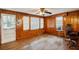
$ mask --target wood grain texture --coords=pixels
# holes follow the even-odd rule
[[[79,11],[72,11],[72,12],[62,13],[62,14],[57,14],[57,15],[54,15],[49,17],[45,17],[45,31],[46,31],[46,33],[49,33],[50,34],[58,35],[58,32],[56,31],[56,25],[55,24],[56,24],[56,18],[57,16],[63,16],[63,31],[60,33],[60,36],[64,36],[65,30],[66,29],[66,26],[67,24],[72,24],[72,26],[74,31],[79,31]],[[51,26],[54,26],[55,27],[49,28],[49,26],[51,25]],[[51,21],[53,24],[51,24]],[[50,25],[49,24],[50,24]],[[54,25],[53,24],[54,24]],[[49,25],[49,26],[48,25]]]
[[[0,42],[1,42],[1,15],[0,15]],[[1,13],[0,13],[1,14]],[[1,44],[1,43],[0,44]]]
[[[38,16],[25,13],[13,11],[8,10],[0,9],[0,13],[8,14],[12,14],[16,15],[16,21],[17,22],[18,19],[19,21],[19,18],[22,22],[22,24],[19,26],[18,26],[16,22],[16,40],[17,39],[18,40],[31,38],[35,36],[40,35],[44,33],[44,29],[32,30],[30,29],[26,31],[23,30],[23,21],[23,16],[29,16],[30,23],[31,22],[30,18],[33,16],[33,17],[42,18],[42,16]],[[31,26],[32,25],[28,26],[31,27]],[[1,36],[1,35],[0,34],[0,36]]]
[[[21,40],[17,41],[4,44],[0,45],[0,50],[68,50],[68,48],[65,41],[63,40],[64,38],[59,37],[51,35],[45,34],[43,35],[37,36],[33,38],[27,40],[23,39],[25,40]]]
[[[30,24],[29,29],[29,30],[24,31],[23,28],[23,15],[19,15],[18,13],[17,18],[17,20],[20,19],[22,20],[22,22],[21,26],[16,26],[16,34],[17,40],[20,39],[32,38],[32,37],[43,34],[44,33],[44,29],[32,30],[31,29],[31,24],[30,26],[31,22],[31,18],[29,17],[30,22],[29,20],[30,23],[29,26]]]
[[[45,21],[46,25],[45,23],[46,27],[45,25],[46,29],[45,28],[46,33],[47,33],[55,35],[59,35],[57,34],[60,32],[56,31],[56,16],[51,16],[53,17],[49,17],[45,18]],[[63,32],[61,32],[61,36],[63,36]],[[51,26],[53,27],[50,27]]]
[[[73,26],[74,31],[79,31],[79,11],[75,11],[69,12],[65,13],[67,12],[63,13],[54,15],[48,17],[44,17],[44,29],[33,30],[29,29],[28,31],[24,31],[23,28],[23,16],[29,16],[30,21],[28,22],[31,22],[31,17],[30,19],[31,16],[41,18],[41,16],[38,16],[25,13],[13,11],[0,9],[0,13],[11,14],[15,14],[16,16],[16,21],[19,19],[21,19],[22,23],[21,26],[17,26],[17,23],[16,26],[16,39],[19,40],[24,39],[31,38],[35,36],[40,35],[44,33],[53,34],[54,35],[58,35],[59,32],[57,31],[56,30],[56,17],[59,16],[63,16],[64,17],[63,20],[63,27],[64,31],[60,32],[60,37],[61,36],[64,36],[65,30],[66,25],[68,24],[72,24]],[[28,27],[31,28],[31,25]],[[52,27],[51,28],[51,26],[52,26]],[[1,35],[0,34],[0,36],[1,36]]]

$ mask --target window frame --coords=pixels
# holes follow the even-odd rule
[[[29,18],[31,17],[27,16],[23,16],[23,30],[26,31],[30,30],[30,21],[29,23],[30,19]],[[24,29],[24,24],[25,20],[24,22],[24,17],[25,17],[29,20],[26,20],[29,22],[25,22],[28,23],[28,28]]]
[[[39,22],[40,28],[41,29],[44,29],[44,22],[44,18],[41,18],[40,19],[40,24]],[[43,20],[43,22],[41,22],[41,19]],[[41,26],[43,23],[43,28]]]
[[[56,27],[56,31],[63,31],[63,19],[65,18],[62,16],[58,16],[56,17]],[[58,25],[57,27],[58,23],[60,23],[61,29],[62,30],[59,30],[57,29]],[[62,22],[58,22],[57,21],[58,20],[59,21],[59,19],[57,19],[59,17],[63,18],[61,20]]]
[[[31,17],[30,20],[31,18],[30,26],[31,24],[30,29],[31,30],[36,30],[40,29],[40,21],[39,17]],[[34,29],[33,27],[32,29],[32,18],[38,18],[38,28]]]
[[[6,14],[6,13],[1,13],[1,26],[3,27],[3,29],[13,29],[13,28],[16,28],[16,15],[15,14]],[[14,24],[14,26],[6,27],[3,25],[4,20],[3,19],[4,16],[6,16],[8,20],[8,17],[10,17],[11,18],[13,15],[15,20],[14,21],[14,23],[12,22],[12,24]],[[10,20],[9,22],[11,22]],[[10,17],[11,16],[11,17]],[[7,23],[6,23],[7,24]]]

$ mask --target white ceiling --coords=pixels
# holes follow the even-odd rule
[[[45,8],[45,10],[47,10],[53,14],[45,14],[44,16],[48,16],[60,13],[72,11],[77,10],[79,10],[79,8]],[[4,9],[11,10],[21,12],[27,13],[31,14],[38,15],[42,16],[43,15],[37,14],[40,8],[6,8]]]

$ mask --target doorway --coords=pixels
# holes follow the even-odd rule
[[[8,14],[1,14],[1,44],[11,42],[16,40],[16,15]]]

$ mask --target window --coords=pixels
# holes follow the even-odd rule
[[[56,16],[56,27],[57,31],[62,31],[63,30],[62,25],[63,27],[63,17],[62,16],[58,16],[57,18]]]
[[[23,19],[23,29],[25,30],[29,30],[29,16],[24,16]]]
[[[40,28],[44,28],[44,19],[42,18],[40,18]]]
[[[8,29],[15,28],[16,24],[16,19],[15,21],[16,17],[15,15],[7,14],[1,14],[2,22],[2,26],[4,29]]]
[[[31,17],[31,28],[32,30],[37,29],[39,29],[39,18],[33,17]]]

